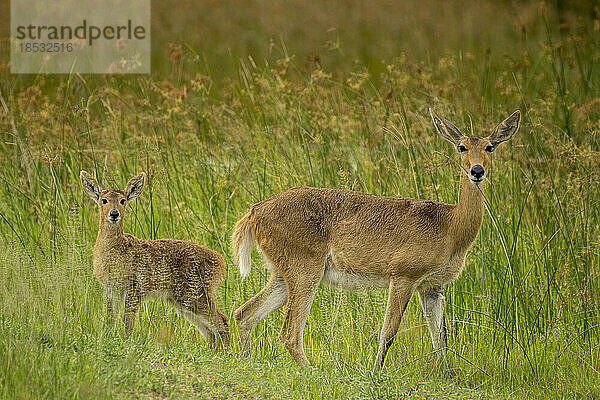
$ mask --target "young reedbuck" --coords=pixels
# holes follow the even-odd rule
[[[215,300],[215,291],[224,279],[226,274],[226,265],[223,257],[218,253],[204,246],[188,241],[168,239],[154,240],[142,240],[123,232],[123,222],[127,204],[140,195],[146,180],[143,172],[130,180],[125,190],[101,190],[96,180],[85,171],[81,171],[80,177],[83,190],[99,205],[99,231],[94,249],[93,266],[94,274],[100,283],[106,287],[108,293],[107,316],[111,323],[124,302],[124,319],[126,335],[130,335],[133,330],[138,309],[144,298],[162,296],[173,305],[177,311],[198,329],[206,341],[221,348],[227,347],[229,340],[229,332],[227,318],[218,309]]]
[[[466,137],[450,122],[430,110],[434,125],[440,135],[452,143],[461,156],[462,186],[458,204],[446,204],[432,201],[378,196],[351,191],[302,187],[291,189],[254,205],[235,225],[232,240],[241,275],[246,277],[251,267],[251,251],[255,243],[264,256],[271,275],[269,282],[261,291],[235,311],[239,348],[247,354],[252,331],[259,322],[287,303],[280,339],[298,364],[308,364],[303,347],[303,329],[317,288],[321,282],[350,289],[389,288],[389,293],[374,371],[379,371],[383,365],[386,353],[394,338],[407,303],[416,289],[426,318],[434,348],[440,357],[444,357],[446,344],[443,289],[446,284],[459,276],[464,266],[466,254],[478,234],[484,216],[484,199],[482,191],[491,154],[500,143],[510,139],[519,129],[520,111],[516,111],[497,126],[491,135],[484,138]]]

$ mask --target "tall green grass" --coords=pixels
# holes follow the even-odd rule
[[[0,114],[0,236],[0,398],[206,397],[359,398],[452,396],[473,398],[504,397],[599,398],[600,349],[599,163],[598,59],[600,38],[597,20],[580,19],[559,31],[550,12],[533,8],[528,24],[504,35],[513,39],[504,56],[441,51],[442,56],[418,62],[404,55],[381,63],[377,73],[365,63],[303,66],[287,44],[261,62],[243,57],[229,83],[203,69],[193,46],[185,47],[166,80],[161,77],[19,77],[0,72],[0,88],[4,104]],[[268,276],[256,254],[250,278],[241,281],[229,249],[232,225],[251,205],[291,187],[301,185],[350,189],[377,194],[457,202],[459,191],[458,159],[449,145],[436,136],[426,111],[430,105],[466,132],[482,137],[517,107],[524,113],[518,136],[494,152],[492,177],[486,188],[486,219],[460,278],[446,289],[449,354],[446,364],[438,370],[418,301],[411,300],[381,376],[370,375],[386,301],[386,292],[345,292],[325,287],[318,290],[305,331],[305,350],[315,368],[297,369],[278,338],[282,315],[278,312],[256,328],[250,360],[239,360],[233,341],[231,354],[213,355],[193,328],[162,301],[147,302],[141,309],[133,338],[127,339],[104,325],[104,292],[91,273],[91,252],[99,220],[95,206],[80,190],[78,176],[80,168],[96,174],[102,187],[121,188],[138,170],[148,172],[148,185],[126,213],[125,230],[137,236],[150,239],[166,237],[194,240],[223,253],[228,263],[228,277],[219,292],[219,305],[229,316],[266,283]]]

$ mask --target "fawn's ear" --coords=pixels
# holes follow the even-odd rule
[[[435,127],[439,134],[445,139],[457,146],[460,144],[460,141],[464,136],[451,122],[440,116],[436,113],[430,108],[429,110]]]
[[[125,190],[125,194],[128,202],[134,199],[139,196],[144,186],[145,182],[145,175],[143,171],[129,181]]]
[[[520,125],[520,119],[521,115],[519,110],[517,110],[504,120],[495,128],[493,132],[488,138],[492,146],[496,147],[501,143],[510,139],[511,139],[518,130]]]
[[[85,193],[91,198],[99,205],[99,202],[101,191],[97,181],[89,174],[85,171],[83,169],[80,173],[80,178],[81,184]]]

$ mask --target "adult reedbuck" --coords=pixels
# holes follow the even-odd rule
[[[416,288],[426,319],[434,348],[441,358],[445,355],[446,342],[443,289],[446,284],[459,276],[464,266],[466,254],[480,230],[484,213],[484,199],[482,191],[491,154],[500,143],[510,139],[519,129],[520,111],[516,111],[498,125],[490,136],[484,138],[466,137],[453,124],[430,110],[434,125],[440,135],[454,145],[461,157],[462,181],[459,201],[456,205],[424,200],[377,196],[352,191],[301,187],[289,190],[256,204],[235,225],[232,240],[241,275],[246,277],[251,267],[251,251],[255,243],[263,254],[271,275],[269,282],[261,291],[235,311],[239,348],[247,354],[252,331],[258,323],[287,302],[280,338],[297,364],[308,364],[303,347],[303,329],[317,288],[321,282],[350,289],[373,288],[389,288],[386,312],[373,371],[379,371],[383,365],[386,353],[398,329],[405,308]]]
[[[125,190],[101,190],[96,180],[85,171],[81,171],[80,178],[83,189],[87,195],[93,199],[99,207],[99,230],[94,249],[93,265],[95,278],[107,288],[107,318],[112,322],[124,302],[124,321],[126,334],[130,335],[133,330],[138,309],[144,298],[161,296],[174,305],[176,310],[198,329],[206,341],[223,349],[228,346],[229,332],[227,318],[218,309],[215,300],[215,291],[224,279],[226,274],[226,265],[223,257],[218,253],[204,246],[188,241],[168,239],[154,240],[142,240],[123,232],[123,222],[127,204],[140,195],[146,180],[143,172],[130,180]]]

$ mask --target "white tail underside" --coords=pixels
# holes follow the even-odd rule
[[[238,256],[239,268],[241,277],[244,278],[248,275],[251,269],[251,252],[255,242],[253,237],[249,225],[246,229],[244,238],[239,248]]]

